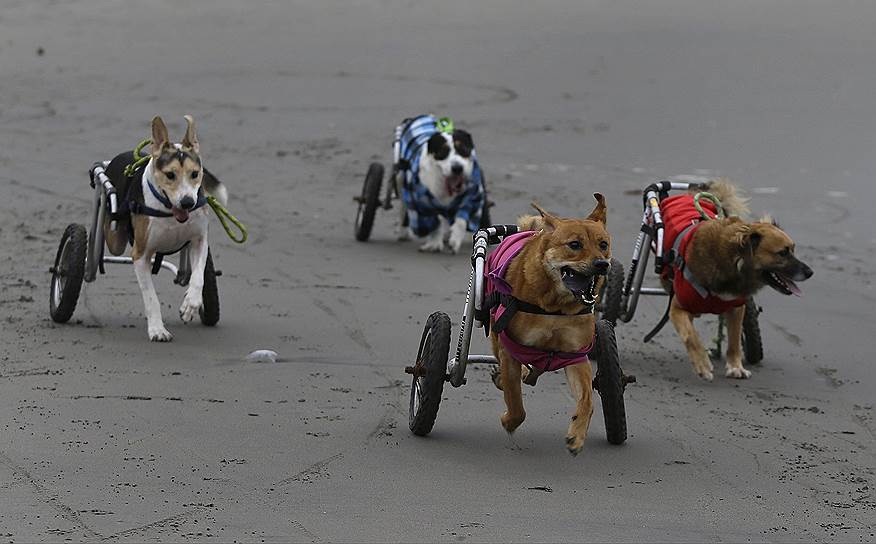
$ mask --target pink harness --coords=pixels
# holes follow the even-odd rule
[[[513,340],[504,329],[500,330],[493,325],[502,346],[519,362],[529,365],[542,372],[559,370],[567,366],[589,362],[588,355],[593,347],[593,343],[576,352],[547,351],[521,344]],[[512,288],[504,278],[508,268],[514,257],[519,254],[530,238],[536,234],[534,231],[523,231],[505,238],[488,257],[485,270],[485,300],[495,292],[512,296]],[[491,308],[490,315],[494,324],[508,311],[504,304],[500,303]]]

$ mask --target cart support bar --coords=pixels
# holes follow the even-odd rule
[[[498,364],[498,360],[494,356],[488,355],[468,355],[468,362],[478,364]]]
[[[128,264],[133,264],[133,259],[129,257],[121,256],[103,256],[103,263]],[[162,260],[161,264],[161,268],[167,269],[175,275],[178,274],[178,270],[177,266],[173,264],[166,261]],[[152,261],[154,264],[154,257]]]

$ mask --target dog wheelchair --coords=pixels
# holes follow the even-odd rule
[[[498,244],[506,237],[519,233],[518,225],[497,225],[478,230],[475,234],[471,259],[472,267],[454,355],[450,359],[451,321],[446,313],[434,312],[427,319],[419,345],[414,366],[405,366],[405,372],[412,376],[409,410],[409,427],[414,435],[424,436],[430,433],[434,425],[446,381],[455,388],[466,384],[465,371],[469,363],[498,365],[497,359],[491,355],[473,355],[469,353],[473,327],[484,328],[487,335],[490,316],[485,304],[485,284],[484,273],[488,246]],[[623,395],[627,384],[637,381],[634,376],[624,374],[620,365],[613,324],[603,319],[595,322],[595,340],[590,354],[597,360],[597,370],[592,386],[600,395],[608,441],[612,444],[622,444],[627,438],[625,407]],[[534,386],[534,381],[523,381]]]
[[[381,163],[373,162],[369,165],[363,184],[361,195],[353,198],[358,205],[354,226],[355,239],[363,243],[370,238],[376,214],[378,209],[389,210],[393,208],[393,200],[401,199],[405,189],[404,184],[405,174],[411,166],[402,156],[402,138],[412,119],[405,119],[400,125],[396,126],[393,144],[393,161],[388,183],[381,197],[385,168]],[[484,188],[484,200],[479,227],[484,228],[490,226],[490,209],[494,203],[490,201],[487,193],[486,180],[481,169],[481,177]],[[408,228],[409,220],[402,204],[401,227]]]
[[[660,207],[661,202],[668,197],[671,191],[707,191],[707,185],[694,183],[661,181],[644,188],[643,201],[644,210],[640,231],[635,242],[629,271],[626,279],[623,265],[613,258],[598,309],[602,318],[615,325],[619,321],[627,323],[634,317],[640,295],[653,296],[672,296],[662,287],[652,287],[642,286],[648,265],[648,260],[651,253],[655,255],[654,271],[659,277],[675,259],[675,255],[664,255],[664,220]],[[759,364],[763,358],[763,352],[759,318],[762,308],[758,306],[753,297],[748,297],[745,302],[745,312],[742,327],[742,344],[745,361],[752,365]],[[718,334],[711,352],[711,357],[720,358],[724,327],[723,316],[719,316]],[[660,322],[644,338],[644,342],[648,342],[661,330],[669,319],[669,304]],[[701,194],[710,197],[707,193],[701,192],[694,197],[696,202]]]
[[[115,231],[117,227],[117,218],[122,211],[124,195],[118,195],[114,186],[105,171],[110,161],[95,163],[90,170],[90,185],[94,192],[92,220],[90,230],[77,223],[70,223],[63,233],[51,272],[50,297],[50,315],[54,322],[64,323],[70,320],[75,310],[83,282],[94,282],[98,274],[105,274],[105,263],[129,264],[133,263],[132,257],[105,255],[105,239],[103,226],[108,213],[110,220],[110,229]],[[207,326],[216,326],[220,317],[217,277],[221,276],[221,271],[215,270],[209,248],[204,272],[203,305],[200,311],[200,321]],[[188,284],[192,271],[188,244],[179,249],[179,266],[164,260],[165,254],[157,254],[152,260],[152,274],[156,274],[163,268],[176,275],[174,283],[184,286]]]

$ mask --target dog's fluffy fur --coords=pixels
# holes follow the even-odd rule
[[[708,184],[707,191],[719,198],[728,215],[726,219],[705,221],[693,234],[687,248],[686,265],[697,281],[708,290],[724,299],[748,298],[767,284],[786,296],[799,291],[793,282],[808,279],[814,272],[794,255],[795,243],[774,221],[767,219],[752,222],[748,220],[748,199],[742,196],[738,188],[726,179],[720,179]],[[713,379],[713,367],[708,354],[693,325],[694,315],[683,309],[674,297],[670,307],[670,318],[686,348],[695,372],[707,381]],[[745,306],[740,306],[724,314],[728,335],[725,376],[733,378],[748,378],[752,373],[743,367],[741,343],[742,328]]]
[[[208,205],[191,210],[197,200],[202,183],[205,191],[224,204],[227,200],[227,191],[219,181],[203,169],[194,122],[191,116],[184,116],[188,127],[180,144],[171,144],[167,129],[161,117],[155,117],[152,122],[151,158],[144,168],[141,184],[144,204],[151,208],[166,210],[163,204],[152,194],[147,185],[150,181],[157,189],[165,194],[171,204],[172,217],[154,217],[134,214],[129,220],[121,220],[116,231],[109,229],[109,216],[104,227],[108,247],[113,254],[121,254],[127,246],[130,226],[134,228],[132,256],[136,276],[143,296],[149,339],[164,342],[172,340],[172,334],[164,327],[160,306],[151,276],[151,261],[156,253],[172,253],[189,244],[180,259],[190,258],[192,273],[179,313],[183,322],[188,323],[197,315],[203,304],[202,293],[208,248]]]
[[[582,308],[580,298],[563,283],[561,269],[568,266],[583,275],[595,276],[594,265],[599,261],[609,261],[611,256],[610,237],[605,228],[606,212],[604,197],[596,193],[597,205],[587,219],[561,219],[538,208],[540,215],[521,217],[518,223],[521,229],[538,231],[511,263],[505,276],[513,290],[514,296],[551,312],[560,312],[565,315],[539,315],[520,312],[512,319],[506,332],[518,343],[548,351],[576,352],[593,341],[595,317],[592,313],[577,315]],[[526,368],[506,351],[493,331],[490,336],[493,351],[499,362],[498,385],[503,392],[506,408],[500,419],[503,426],[510,434],[522,423],[526,416],[522,401],[521,384]],[[583,447],[592,414],[592,369],[589,363],[568,366],[564,369],[576,402],[576,407],[564,442],[571,453],[577,454]],[[601,288],[602,276],[596,277],[595,293]],[[574,240],[581,246],[569,247]]]

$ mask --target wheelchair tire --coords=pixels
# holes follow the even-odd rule
[[[73,316],[81,289],[85,271],[87,244],[88,235],[84,226],[77,224],[69,224],[63,234],[52,270],[52,277],[50,287],[50,315],[54,322],[65,323]]]
[[[369,239],[373,226],[376,211],[379,205],[380,193],[384,171],[384,167],[378,163],[371,163],[368,170],[363,186],[362,194],[359,200],[359,204],[355,221],[355,239],[363,242]]]
[[[600,299],[601,313],[601,319],[605,319],[613,325],[616,325],[621,313],[622,296],[625,278],[623,264],[616,259],[612,258],[609,272],[605,281]]]
[[[202,294],[203,304],[199,311],[199,316],[203,325],[211,327],[216,325],[219,321],[220,317],[220,306],[216,272],[214,266],[210,250],[208,249],[204,274],[204,282],[202,290]]]
[[[411,390],[409,413],[409,427],[413,434],[424,437],[432,430],[438,411],[446,375],[448,356],[450,347],[451,327],[450,318],[444,312],[434,312],[427,320],[419,346]]]
[[[745,362],[750,365],[756,365],[761,363],[763,358],[763,350],[761,333],[759,325],[759,315],[761,311],[753,297],[749,297],[746,302],[745,307],[745,312],[742,325],[742,345]]]
[[[596,344],[597,372],[594,381],[594,387],[600,395],[608,443],[616,445],[622,444],[627,439],[627,430],[624,399],[625,380],[620,365],[613,325],[604,318],[596,322]]]

